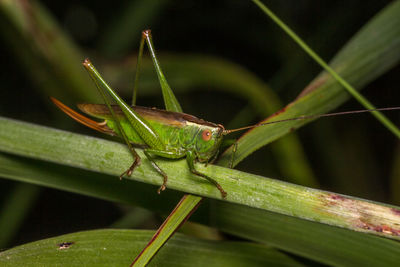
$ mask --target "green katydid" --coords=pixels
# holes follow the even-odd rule
[[[155,169],[163,178],[163,185],[158,189],[158,193],[166,189],[168,175],[157,165],[152,156],[158,156],[173,159],[186,158],[188,166],[191,172],[206,179],[215,185],[224,199],[227,194],[216,180],[196,170],[194,163],[197,161],[203,163],[212,162],[216,158],[224,136],[232,132],[285,121],[305,119],[311,119],[319,117],[376,111],[400,109],[400,107],[341,112],[306,116],[258,124],[231,130],[227,130],[220,124],[211,123],[182,112],[181,108],[166,80],[156,56],[150,30],[144,30],[142,34],[139,51],[136,74],[133,93],[132,106],[127,105],[103,79],[90,61],[86,59],[83,64],[91,76],[106,104],[79,104],[78,107],[85,113],[105,121],[97,122],[76,112],[55,99],[50,99],[63,111],[77,121],[89,127],[104,133],[122,137],[135,159],[130,168],[121,174],[120,178],[125,175],[130,176],[136,167],[141,164],[141,159],[131,144],[143,146],[145,155]],[[136,95],[141,59],[145,42],[147,43],[159,80],[162,89],[166,110],[136,106]],[[108,92],[118,105],[111,105],[102,88]]]
[[[214,179],[196,170],[194,165],[195,161],[209,163],[217,153],[222,141],[225,130],[223,126],[205,121],[181,112],[181,108],[166,80],[162,72],[155,53],[150,30],[143,31],[139,50],[138,63],[132,102],[132,107],[128,106],[103,79],[90,61],[86,59],[83,64],[91,76],[105,101],[106,105],[86,104],[78,105],[87,114],[106,120],[100,123],[92,120],[77,113],[54,98],[50,98],[60,109],[77,121],[101,132],[122,137],[129,148],[135,159],[133,163],[128,170],[121,174],[121,179],[125,174],[130,176],[134,169],[140,164],[141,160],[131,143],[144,146],[144,153],[152,165],[163,178],[163,183],[157,193],[165,190],[168,178],[164,172],[153,159],[152,155],[175,159],[186,157],[189,168],[191,172],[206,179],[215,185],[221,193],[222,197],[226,198],[226,193]],[[161,110],[143,107],[135,106],[138,77],[143,49],[146,42],[153,60],[161,86],[167,110]],[[118,104],[118,106],[111,106],[102,88],[106,90]]]

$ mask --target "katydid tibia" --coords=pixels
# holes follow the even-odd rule
[[[157,193],[165,190],[167,184],[168,176],[154,161],[153,156],[158,156],[173,159],[186,158],[188,166],[191,172],[206,179],[217,187],[224,199],[227,194],[216,180],[196,170],[194,163],[197,161],[203,163],[212,162],[217,156],[224,136],[232,132],[261,126],[269,124],[287,121],[356,113],[369,112],[381,110],[398,110],[400,107],[385,108],[370,110],[362,110],[305,116],[253,125],[227,131],[222,125],[208,122],[188,114],[183,113],[178,102],[166,80],[156,56],[150,30],[144,30],[140,44],[133,94],[132,106],[127,105],[104,80],[90,61],[86,59],[83,64],[91,76],[104,100],[105,104],[81,104],[77,106],[84,112],[96,118],[105,119],[101,122],[97,122],[76,112],[55,99],[50,99],[63,111],[77,121],[95,130],[108,134],[122,137],[134,157],[134,161],[130,168],[121,174],[120,178],[125,175],[129,176],[141,162],[141,158],[136,152],[132,144],[144,146],[144,153],[155,169],[163,178],[163,182]],[[136,106],[136,96],[141,59],[145,42],[147,43],[158,77],[162,89],[166,110]],[[118,105],[111,105],[103,89],[115,100]],[[235,145],[231,161],[234,159]]]

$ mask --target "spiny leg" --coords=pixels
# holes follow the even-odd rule
[[[134,160],[131,166],[119,176],[120,180],[125,175],[130,176],[136,167],[140,165],[141,161],[140,157],[134,149],[132,145],[129,141],[127,136],[118,119],[116,115],[115,114],[114,109],[112,108],[109,100],[103,91],[102,91],[97,79],[96,78],[95,74],[94,69],[86,67],[92,64],[90,62],[88,59],[85,59],[84,63],[83,63],[89,73],[97,88],[108,108],[112,116],[115,121],[118,128],[124,140],[127,145],[129,150],[133,156]],[[100,81],[104,80],[101,77]]]
[[[196,170],[194,166],[194,159],[195,161],[194,153],[190,151],[187,152],[187,157],[186,157],[188,165],[190,170],[193,174],[197,175],[206,179],[217,187],[218,190],[220,191],[222,198],[226,198],[227,194],[223,189],[219,183],[210,177]]]
[[[100,92],[105,95],[100,89],[100,84],[104,90],[108,92],[111,97],[115,100],[129,122],[130,125],[137,133],[149,147],[156,149],[161,150],[165,149],[165,145],[159,137],[158,134],[148,122],[137,113],[134,109],[130,108],[120,96],[107,84],[93,65],[90,60],[86,59],[83,64],[88,71],[92,78],[95,82],[98,87]]]
[[[143,53],[144,45],[145,41],[146,42],[158,77],[162,90],[166,110],[171,111],[178,112],[182,112],[182,109],[180,105],[172,91],[163,73],[159,62],[157,58],[154,46],[152,39],[151,30],[147,29],[147,30],[142,31],[142,35],[139,48],[134,86],[132,98],[132,105],[136,104],[137,93],[139,80],[139,75]]]
[[[142,33],[142,41],[145,40],[149,49],[150,55],[151,57],[157,74],[161,87],[166,110],[171,111],[178,112],[182,112],[182,109],[179,103],[169,85],[161,69],[160,63],[159,62],[157,58],[152,39],[151,30],[144,30]]]

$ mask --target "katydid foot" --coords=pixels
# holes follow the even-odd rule
[[[124,175],[125,177],[125,175],[129,177],[130,177],[133,172],[135,168],[141,164],[141,158],[138,156],[136,156],[134,161],[130,167],[119,176],[119,178],[121,181]]]

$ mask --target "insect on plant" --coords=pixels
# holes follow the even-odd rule
[[[86,59],[83,63],[96,85],[106,104],[82,104],[78,106],[82,111],[92,116],[103,119],[103,122],[96,122],[74,111],[52,97],[51,99],[60,109],[77,121],[89,127],[104,133],[122,137],[134,157],[134,161],[130,167],[120,175],[120,179],[125,175],[130,176],[136,167],[141,163],[141,159],[131,144],[145,146],[144,153],[155,169],[163,178],[163,183],[158,190],[158,194],[166,188],[168,176],[154,161],[153,156],[175,159],[186,157],[189,169],[193,174],[203,177],[215,185],[221,193],[221,197],[225,198],[227,194],[216,180],[196,170],[194,165],[195,161],[205,163],[212,162],[216,157],[224,135],[228,133],[222,125],[211,123],[187,114],[183,113],[181,108],[166,80],[158,62],[155,52],[150,30],[144,30],[141,39],[131,107],[126,104],[104,80],[90,61]],[[140,66],[145,41],[147,43],[162,89],[166,110],[136,106],[136,96]],[[103,90],[108,92],[118,105],[111,105]]]
[[[189,168],[192,173],[208,180],[220,191],[222,198],[226,198],[227,194],[218,182],[212,178],[196,170],[195,165],[196,161],[203,163],[212,163],[216,158],[223,141],[223,137],[231,132],[243,130],[268,124],[301,119],[311,119],[319,117],[376,111],[377,110],[391,110],[400,108],[385,108],[370,110],[362,110],[305,116],[253,125],[231,130],[226,130],[223,125],[208,122],[191,115],[183,113],[178,101],[168,84],[156,56],[150,30],[144,30],[142,34],[139,50],[132,100],[132,106],[130,106],[116,94],[114,90],[106,83],[89,59],[84,60],[83,64],[93,80],[106,104],[78,104],[78,108],[87,114],[104,120],[100,123],[80,114],[66,106],[55,98],[51,98],[54,104],[64,112],[78,122],[98,131],[123,138],[134,158],[132,165],[120,175],[120,179],[126,175],[130,176],[134,170],[142,162],[132,144],[144,147],[143,152],[154,168],[163,178],[163,182],[157,193],[166,189],[168,178],[167,174],[154,161],[153,156],[157,156],[172,159],[179,159],[185,157]],[[162,90],[166,110],[136,106],[136,99],[140,66],[145,42],[149,49]],[[116,101],[117,105],[111,105],[103,89]],[[232,164],[236,146],[235,142],[231,162]]]

